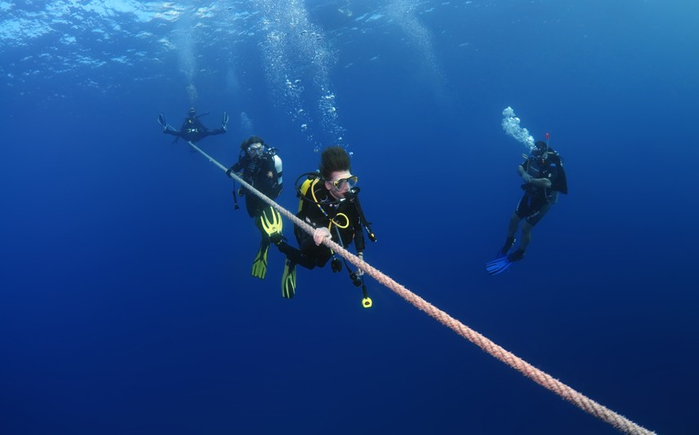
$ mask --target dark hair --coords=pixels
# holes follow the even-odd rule
[[[548,148],[548,146],[546,142],[542,141],[538,141],[535,143],[535,147],[539,149],[547,150]]]
[[[319,170],[324,180],[329,180],[333,172],[350,170],[350,157],[343,147],[339,146],[331,146],[322,151],[319,167]]]
[[[264,143],[263,139],[257,136],[252,136],[242,142],[241,145],[241,149],[245,151],[246,151],[249,146],[255,143],[260,143],[264,145]]]

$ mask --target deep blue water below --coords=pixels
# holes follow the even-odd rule
[[[699,386],[699,299],[693,253],[697,245],[697,102],[699,98],[699,7],[694,2],[572,1],[443,2],[427,1],[231,1],[141,2],[122,0],[32,2],[0,0],[0,257],[0,434],[381,434],[615,434],[618,430],[544,389],[449,330],[371,278],[366,281],[374,306],[363,310],[360,290],[329,268],[298,271],[298,290],[292,301],[280,297],[283,256],[272,247],[265,281],[249,276],[260,236],[244,209],[233,210],[231,179],[203,156],[162,133],[155,119],[160,112],[177,128],[191,105],[209,128],[218,128],[224,110],[232,117],[226,134],[202,139],[199,146],[226,167],[237,161],[240,141],[255,133],[277,149],[284,162],[285,187],[277,202],[294,213],[299,205],[292,185],[298,175],[317,169],[320,148],[339,143],[352,153],[352,172],[358,176],[363,207],[379,240],[366,246],[365,260],[418,295],[511,352],[610,409],[659,434],[699,434],[695,392]],[[510,106],[536,141],[550,133],[550,146],[563,155],[570,190],[536,227],[526,257],[501,276],[488,276],[484,267],[504,241],[507,224],[521,194],[517,167],[528,148],[502,130],[503,110]],[[292,223],[285,221],[285,233],[293,243]]]

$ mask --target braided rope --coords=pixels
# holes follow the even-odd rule
[[[495,358],[508,365],[533,381],[589,413],[611,425],[623,433],[635,435],[651,435],[655,433],[642,427],[623,416],[607,408],[547,374],[496,344],[481,334],[470,328],[420,297],[330,239],[325,238],[323,244],[372,277],[378,282],[395,292],[417,308],[471,342]],[[246,189],[277,210],[302,229],[312,235],[315,228],[303,221],[257,190],[235,174],[231,173],[229,175],[243,185]],[[190,145],[223,170],[227,169],[189,141]]]

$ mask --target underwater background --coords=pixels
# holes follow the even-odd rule
[[[338,143],[351,152],[365,210],[379,241],[367,245],[365,260],[406,287],[516,355],[605,406],[660,434],[699,434],[696,392],[699,387],[699,328],[696,253],[699,69],[699,5],[696,1],[564,0],[488,1],[346,0],[148,1],[114,0],[0,1],[0,357],[0,434],[226,434],[230,433],[377,434],[615,434],[617,430],[544,389],[450,331],[369,277],[366,281],[374,307],[362,309],[360,289],[328,268],[298,271],[297,295],[291,300],[281,298],[282,255],[272,247],[265,281],[251,277],[250,268],[261,237],[243,208],[234,211],[231,180],[205,157],[163,134],[155,119],[160,112],[176,128],[193,105],[209,128],[218,128],[224,110],[232,117],[226,135],[204,138],[198,145],[226,167],[237,161],[240,141],[255,133],[277,149],[284,162],[285,188],[277,202],[295,212],[298,204],[292,184],[298,175],[316,169],[322,147]],[[503,110],[510,106],[537,141],[550,132],[550,146],[563,155],[570,190],[536,227],[525,259],[500,276],[489,276],[483,267],[503,244],[508,220],[522,193],[516,170],[527,148],[503,130]],[[285,234],[293,240],[292,224],[285,220]]]

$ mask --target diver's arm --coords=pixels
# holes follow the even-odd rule
[[[547,188],[551,187],[552,183],[550,179],[546,178],[535,178],[537,179],[532,178],[529,183],[540,188]]]
[[[518,175],[524,178],[525,178],[525,182],[527,181],[525,177],[527,175],[526,171],[523,166],[524,165],[519,165],[517,169]]]
[[[533,178],[529,175],[522,165],[519,165],[517,170],[520,177],[524,180],[525,184],[526,184],[530,183]]]
[[[543,177],[539,178],[531,179],[530,183],[537,187],[546,189],[550,188],[553,184],[553,180],[558,176],[557,169],[554,167],[549,167],[542,173]]]
[[[229,172],[233,172],[237,174],[244,170],[244,169],[247,165],[249,161],[249,157],[245,154],[240,154],[238,162],[233,165],[229,170]],[[230,176],[230,174],[226,173]]]
[[[531,184],[536,187],[541,188],[549,188],[552,184],[550,178],[534,178],[527,173],[521,164],[518,168],[518,172],[526,184]]]
[[[259,185],[258,189],[264,193],[264,194],[268,194],[275,187],[276,183],[276,179],[274,176],[274,165],[271,159],[265,159],[265,160],[256,181]]]

